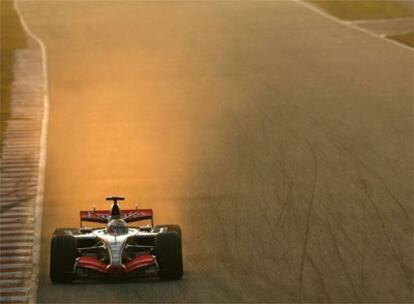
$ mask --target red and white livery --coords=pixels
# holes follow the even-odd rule
[[[100,211],[94,209],[90,211],[80,211],[81,228],[60,228],[55,230],[51,243],[50,266],[50,278],[53,283],[72,283],[76,278],[95,277],[128,277],[133,277],[156,273],[161,280],[176,280],[181,278],[183,274],[183,267],[181,237],[181,228],[177,225],[153,225],[153,209],[134,209],[121,211],[117,201],[124,201],[124,197],[107,197],[106,200],[114,202],[110,210]],[[105,223],[105,227],[97,228],[83,228],[83,222]],[[137,222],[138,221],[148,220],[152,223],[145,226],[129,227],[128,223]]]

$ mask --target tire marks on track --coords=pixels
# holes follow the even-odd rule
[[[314,163],[314,172],[310,199],[309,200],[307,217],[306,218],[305,233],[305,237],[303,246],[302,257],[300,263],[299,279],[298,292],[298,296],[301,301],[303,301],[303,280],[305,263],[307,255],[308,242],[311,226],[311,220],[316,189],[317,185],[318,177],[318,159],[315,151],[311,143],[307,141]]]

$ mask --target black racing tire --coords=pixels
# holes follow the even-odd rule
[[[181,236],[175,231],[168,231],[159,234],[156,236],[155,249],[156,257],[158,265],[158,275],[161,280],[177,280],[182,278],[183,274],[183,266]]]
[[[179,225],[171,224],[166,224],[164,225],[156,225],[155,228],[167,228],[169,232],[170,231],[174,231],[178,233],[180,237],[180,239],[182,234],[181,229]]]
[[[73,282],[75,276],[74,275],[73,270],[75,262],[77,255],[77,243],[75,237],[71,235],[54,235],[51,242],[50,261],[50,278],[53,283],[69,283]]]

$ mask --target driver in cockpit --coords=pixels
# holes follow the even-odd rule
[[[107,232],[110,234],[115,234],[120,235],[128,233],[128,226],[126,222],[122,219],[111,219],[107,225]]]

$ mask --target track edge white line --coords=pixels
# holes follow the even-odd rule
[[[19,0],[14,0],[13,3],[17,14],[24,30],[38,45],[41,52],[43,83],[43,114],[41,127],[40,146],[38,180],[35,204],[35,221],[34,228],[33,259],[32,261],[33,265],[31,280],[31,286],[28,297],[29,297],[29,303],[36,303],[39,274],[40,251],[41,243],[42,216],[43,212],[44,187],[46,160],[46,154],[47,134],[49,115],[49,96],[48,81],[47,58],[46,47],[42,40],[33,33],[29,28],[20,10],[18,3]]]
[[[307,8],[312,11],[319,14],[324,17],[348,27],[359,31],[387,42],[392,44],[414,52],[414,48],[411,47],[399,42],[376,34],[368,30],[358,26],[348,21],[342,20],[334,16],[329,14],[325,11],[321,9],[310,3],[308,3],[303,0],[290,0],[302,6]]]

